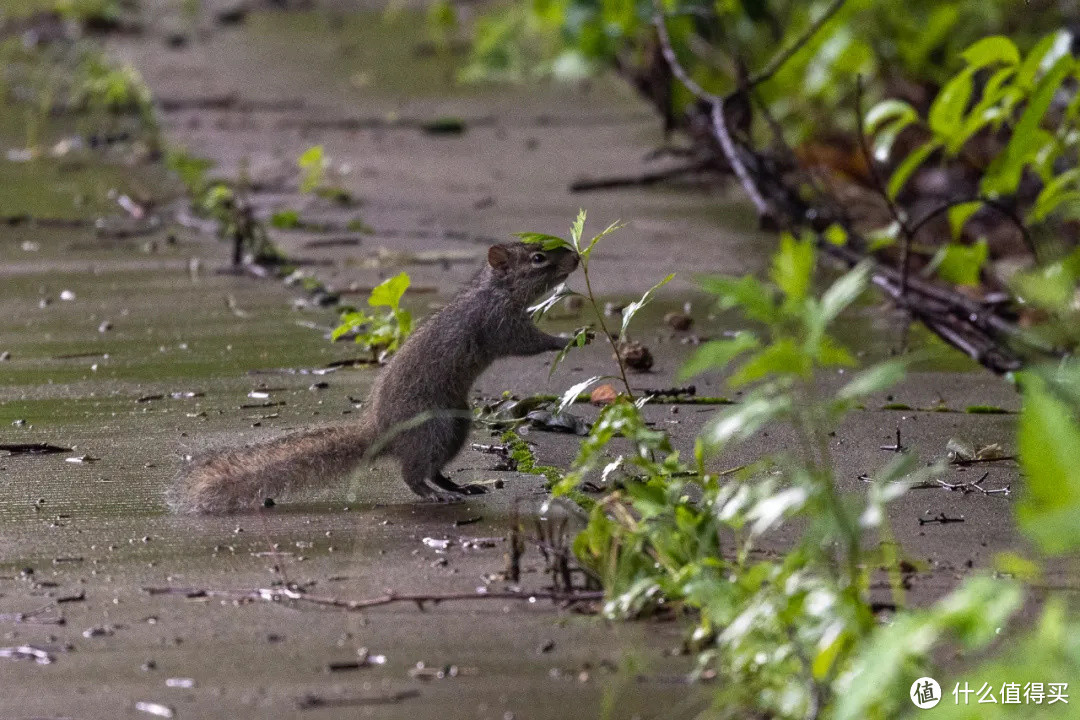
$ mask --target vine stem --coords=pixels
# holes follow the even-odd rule
[[[582,261],[582,270],[585,280],[588,298],[597,317],[602,331],[605,337],[613,349],[620,374],[621,379],[624,384],[628,396],[632,402],[635,398],[627,377],[623,360],[619,351],[618,345],[609,332],[605,322],[603,313],[598,305],[592,287],[588,267],[588,260]]]

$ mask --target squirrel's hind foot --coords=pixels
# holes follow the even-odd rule
[[[465,498],[462,494],[432,489],[427,493],[422,496],[423,500],[430,503],[443,504],[455,504],[464,502]]]
[[[431,480],[432,484],[441,489],[452,493],[456,493],[462,495],[475,495],[484,494],[488,491],[485,487],[473,484],[465,485],[460,485],[454,482],[439,472]]]

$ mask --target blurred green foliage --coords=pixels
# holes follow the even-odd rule
[[[853,77],[863,74],[883,94],[901,90],[918,104],[925,100],[926,92],[944,84],[957,68],[961,50],[985,35],[1007,33],[1020,48],[1030,49],[1041,35],[1063,28],[1070,18],[1066,4],[1045,0],[1020,3],[1008,0],[848,0],[804,43],[806,31],[834,5],[834,0],[669,0],[656,4],[649,0],[529,0],[503,5],[482,16],[476,24],[473,60],[464,77],[513,79],[535,74],[572,78],[614,66],[647,74],[655,60],[655,35],[651,23],[658,6],[663,10],[677,55],[692,77],[708,90],[723,95],[737,89],[739,77],[754,76],[783,50],[799,48],[759,89],[759,98],[798,139],[853,129]],[[692,98],[680,88],[675,88],[672,111],[679,113]]]

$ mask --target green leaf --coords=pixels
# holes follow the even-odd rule
[[[887,192],[890,199],[895,199],[913,173],[937,150],[943,145],[938,141],[934,140],[926,143],[910,153],[905,159],[894,171],[888,183]]]
[[[1029,216],[1029,222],[1042,222],[1061,205],[1077,198],[1077,192],[1080,185],[1080,168],[1073,168],[1062,173],[1046,184],[1037,197]]]
[[[1051,393],[1045,381],[1032,373],[1023,373],[1022,380],[1024,402],[1019,421],[1018,444],[1020,463],[1026,479],[1026,490],[1017,507],[1017,519],[1021,528],[1048,554],[1065,554],[1080,548],[1080,427],[1072,410]]]
[[[893,386],[905,376],[907,362],[903,360],[894,360],[877,364],[858,374],[847,384],[841,388],[837,394],[838,399],[845,400],[856,400],[877,392],[883,391]]]
[[[708,370],[724,368],[736,357],[744,352],[759,347],[760,343],[757,337],[753,333],[742,331],[736,334],[733,338],[715,341],[710,341],[700,346],[680,370],[678,375],[679,381],[684,380]]]
[[[989,256],[989,249],[986,239],[981,239],[973,245],[964,245],[957,243],[951,243],[941,248],[931,262],[931,266],[935,268],[938,276],[947,281],[958,285],[975,286],[979,284],[982,269]]]
[[[671,273],[644,293],[640,299],[630,303],[624,307],[621,315],[622,319],[620,333],[620,338],[625,338],[628,327],[635,314],[650,302],[655,291],[666,284],[675,277],[675,273]]]
[[[274,213],[271,219],[271,224],[274,228],[283,229],[294,229],[300,226],[301,222],[299,212],[295,210],[284,210]]]
[[[708,276],[697,279],[700,285],[707,292],[718,296],[720,308],[724,309],[739,308],[748,318],[767,324],[774,321],[778,314],[773,290],[751,275],[747,275],[740,278],[725,276]]]
[[[896,140],[900,133],[915,121],[915,119],[901,118],[887,125],[878,132],[873,140],[872,149],[873,158],[879,162],[886,162],[889,158]]]
[[[975,68],[968,68],[962,71],[951,79],[942,89],[937,96],[931,106],[928,115],[928,122],[931,129],[938,137],[947,138],[960,130],[974,87],[973,78]]]
[[[600,239],[626,226],[618,221],[615,221],[592,239],[589,243],[579,254],[587,260],[594,247]]]
[[[580,252],[581,250],[581,239],[583,232],[584,224],[586,220],[586,211],[579,208],[579,212],[571,228],[571,238],[574,249]]]
[[[822,326],[828,325],[832,321],[864,291],[868,285],[870,272],[870,261],[864,261],[842,276],[831,285],[822,296],[821,303]]]
[[[793,375],[809,379],[812,369],[812,359],[791,338],[783,338],[753,356],[742,365],[728,380],[729,386],[738,387],[771,375],[788,376]]]
[[[841,225],[834,223],[827,228],[823,235],[826,241],[833,245],[840,246],[846,245],[848,238],[847,230]]]
[[[800,302],[805,299],[809,287],[815,254],[813,242],[809,239],[799,240],[786,232],[782,237],[780,250],[774,255],[770,275],[771,279],[786,295],[787,302]]]
[[[1055,312],[1059,311],[1071,303],[1076,291],[1076,277],[1066,269],[1062,263],[1058,262],[1035,270],[1015,273],[1010,279],[1010,285],[1017,296],[1027,303]]]
[[[1037,84],[1004,152],[997,157],[981,181],[981,190],[984,194],[995,196],[1016,192],[1024,168],[1035,160],[1035,153],[1041,145],[1038,130],[1054,96],[1064,80],[1074,70],[1075,62],[1071,56],[1063,56],[1056,61],[1053,66]]]
[[[824,367],[854,367],[857,363],[854,357],[849,350],[827,335],[820,337],[814,359],[818,364]]]
[[[982,68],[992,64],[1017,65],[1020,61],[1020,54],[1015,44],[1009,38],[1002,36],[993,36],[980,39],[960,54],[969,65],[975,68]]]
[[[963,228],[967,221],[983,206],[982,201],[974,201],[961,203],[951,206],[947,211],[947,215],[951,231],[952,239],[955,241],[959,239]]]
[[[1072,39],[1070,33],[1062,30],[1043,37],[1032,49],[1024,59],[1017,71],[1016,82],[1023,89],[1028,90],[1034,85],[1035,79],[1040,71],[1046,71],[1064,55],[1068,54]]]
[[[352,312],[346,314],[342,317],[340,325],[331,332],[331,340],[335,341],[344,335],[359,327],[370,323],[372,319],[363,312]]]
[[[410,284],[410,279],[407,273],[402,272],[397,275],[384,281],[373,289],[368,299],[368,304],[373,307],[387,306],[396,311],[399,307],[400,301]]]
[[[791,408],[791,397],[786,394],[776,397],[753,397],[709,422],[703,430],[700,437],[711,450],[717,451],[727,444],[740,441],[753,435],[767,423]]]
[[[300,155],[297,161],[298,168],[305,171],[301,182],[300,191],[305,194],[313,191],[323,182],[323,172],[325,163],[324,148],[320,144],[310,148]]]
[[[882,101],[873,106],[865,115],[865,131],[869,134],[873,134],[888,122],[896,120],[906,120],[910,122],[918,120],[918,113],[908,102],[891,98]]]
[[[573,249],[573,246],[563,238],[556,236],[542,233],[528,232],[519,232],[513,234],[527,244],[534,244],[539,245],[541,250],[549,250],[561,248],[566,248]]]

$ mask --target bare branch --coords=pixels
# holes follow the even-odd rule
[[[190,598],[215,597],[241,602],[295,602],[354,611],[404,602],[416,604],[421,610],[425,604],[454,601],[491,600],[524,600],[547,599],[557,603],[571,603],[597,601],[603,599],[603,592],[594,591],[567,592],[514,590],[485,592],[434,594],[400,594],[391,592],[372,598],[353,600],[311,595],[289,588],[260,588],[249,590],[218,590],[189,587],[169,587],[142,587],[143,591],[151,595],[178,595]]]
[[[729,132],[724,114],[724,99],[716,99],[712,104],[710,117],[714,133],[719,141],[728,162],[740,181],[749,198],[754,205],[762,222],[773,217],[770,208],[758,189],[754,180],[750,175]]]
[[[682,65],[675,53],[667,28],[664,15],[658,11],[653,16],[653,23],[657,31],[661,52],[672,73],[691,93],[704,102],[713,103],[722,100],[720,96],[707,91],[693,79]]]

